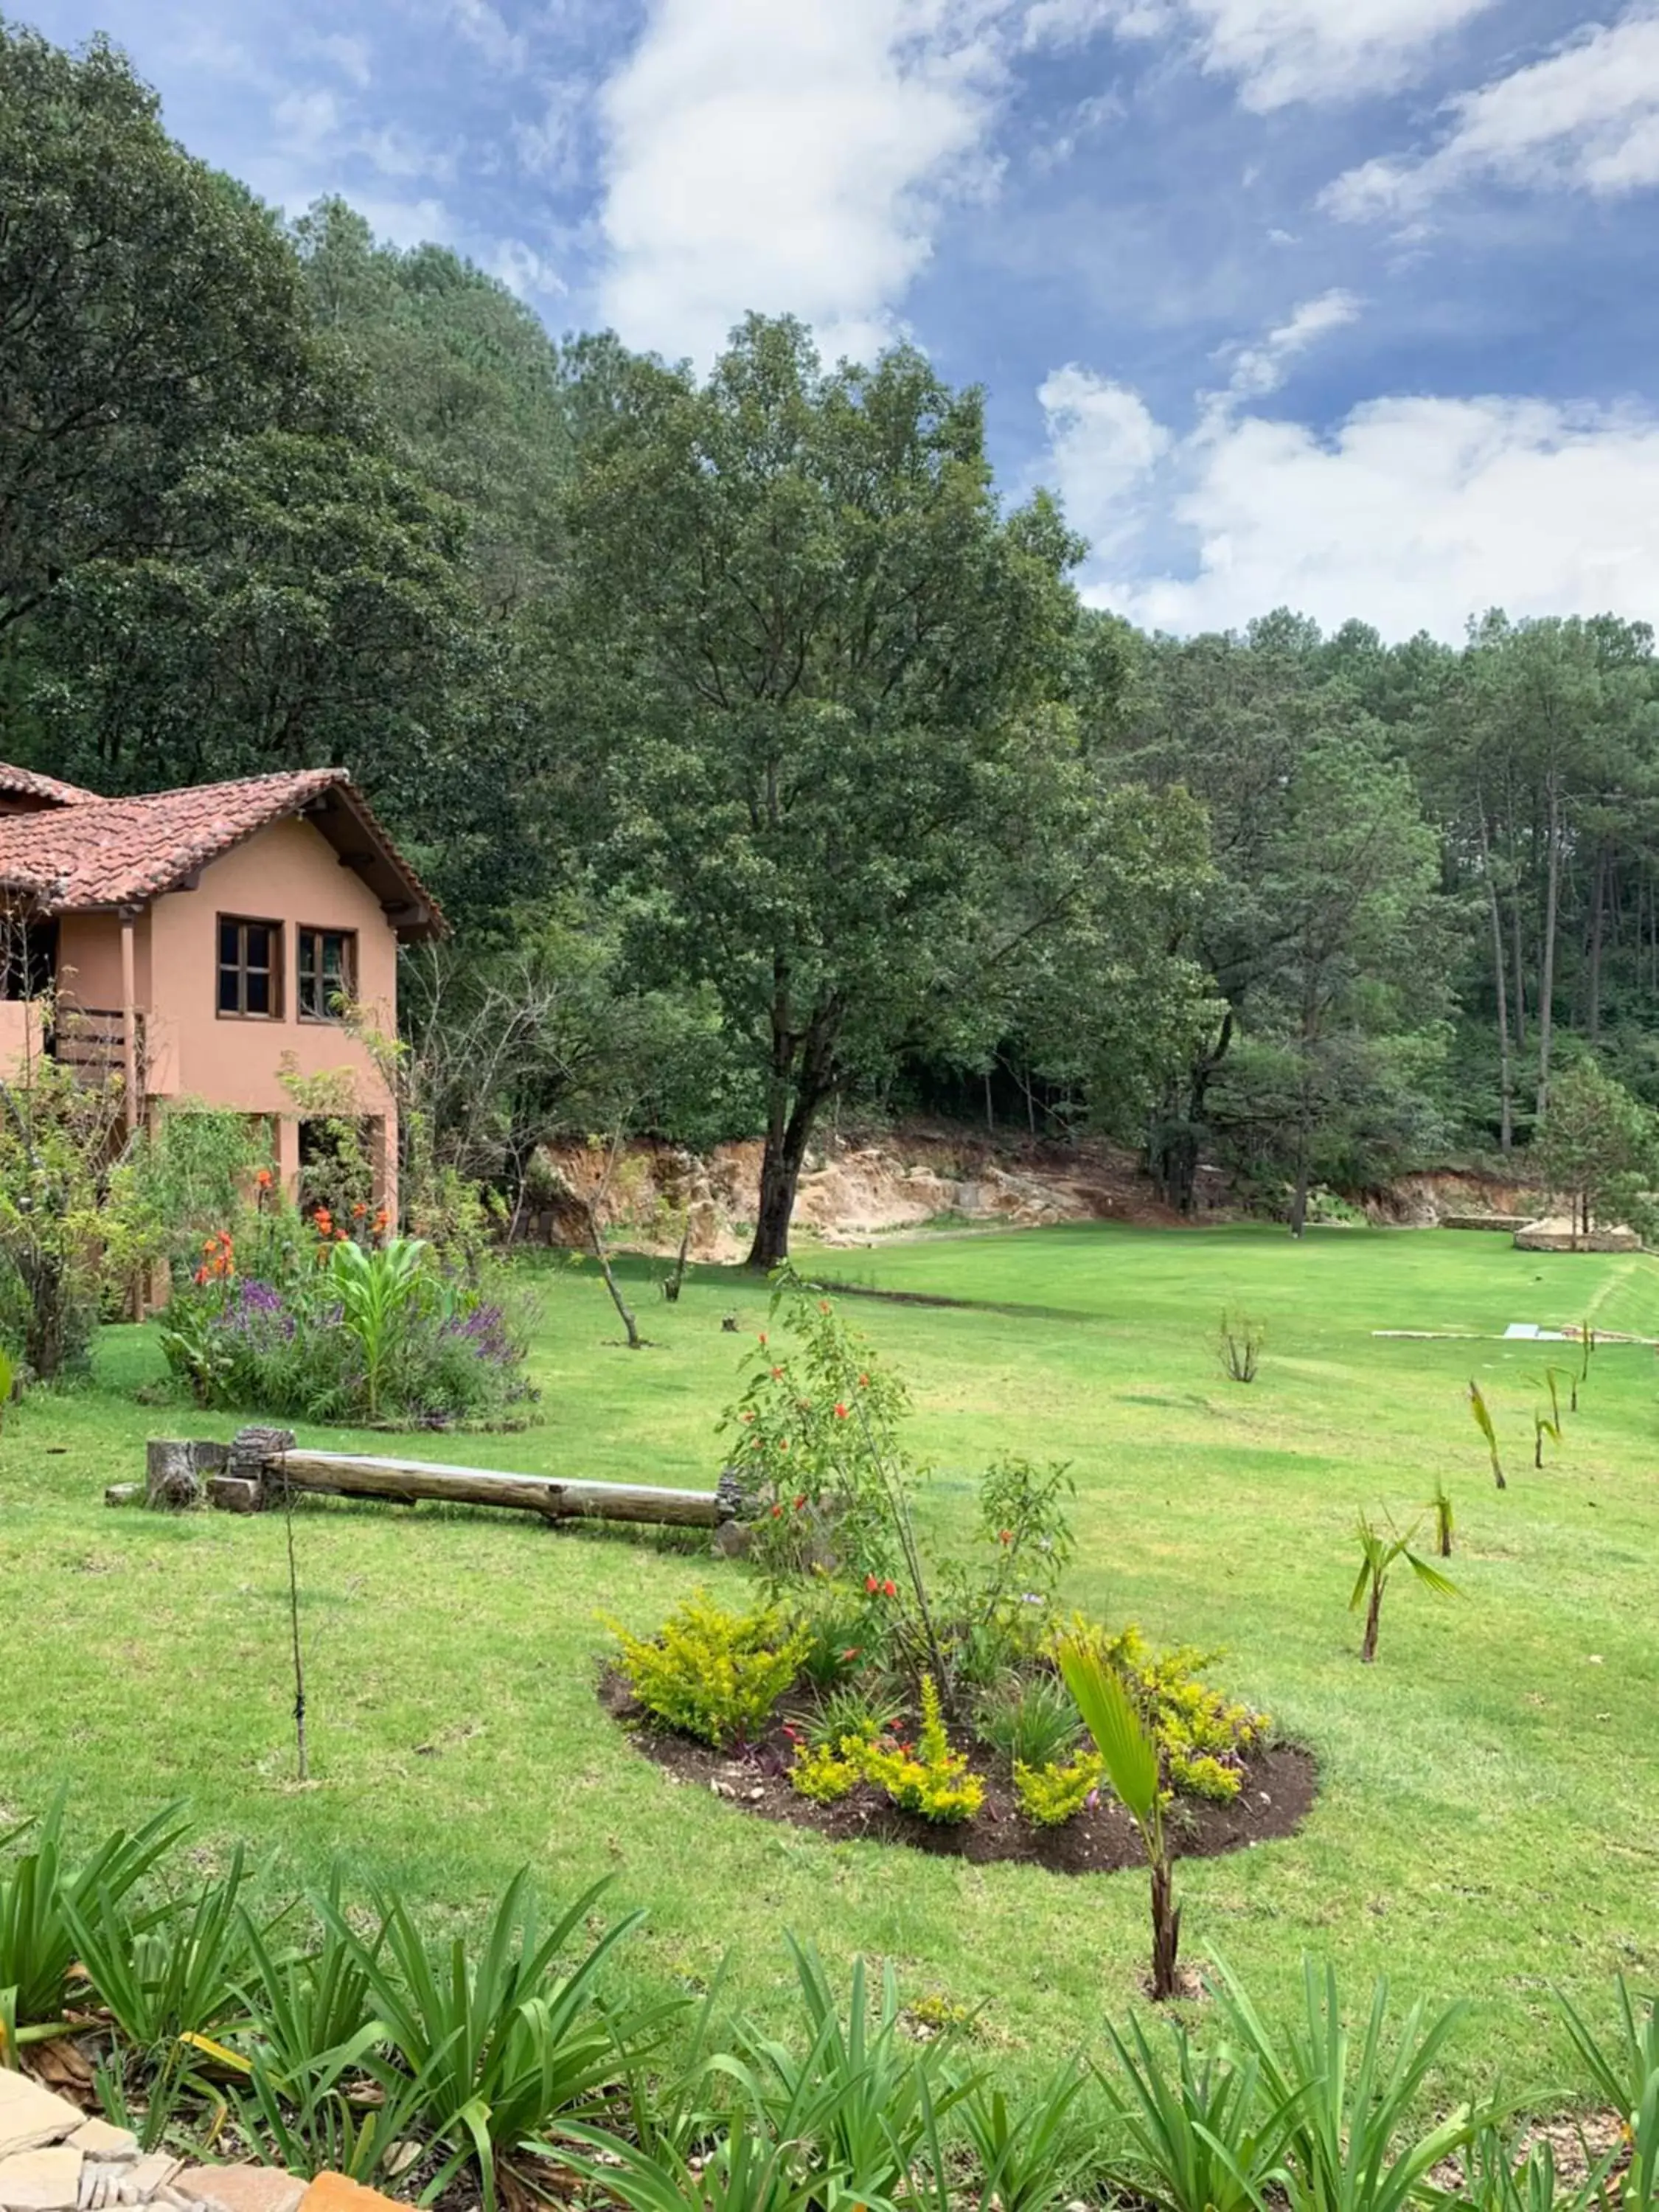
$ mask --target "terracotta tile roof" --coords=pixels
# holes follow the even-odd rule
[[[401,856],[343,769],[319,768],[125,798],[86,798],[56,811],[0,817],[0,890],[20,894],[47,913],[139,904],[178,887],[201,868],[269,824],[304,810],[328,793],[337,793],[337,811],[356,824],[353,843],[367,842],[375,849],[366,858],[414,910],[428,910],[433,930],[445,927],[438,904]],[[428,934],[423,917],[407,926]]]
[[[65,806],[98,800],[97,793],[26,769],[0,762],[0,793],[37,798],[52,805]]]

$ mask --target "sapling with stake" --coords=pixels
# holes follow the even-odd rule
[[[1360,1569],[1350,1601],[1350,1611],[1358,1611],[1363,1602],[1367,1609],[1360,1657],[1365,1664],[1376,1660],[1380,1613],[1384,1591],[1394,1567],[1402,1559],[1425,1587],[1437,1594],[1454,1596],[1462,1595],[1451,1581],[1410,1548],[1421,1522],[1414,1522],[1402,1535],[1388,1516],[1386,1534],[1362,1512],[1357,1524],[1362,1557]]]
[[[1069,1638],[1060,1645],[1057,1656],[1063,1678],[1104,1765],[1106,1778],[1135,1823],[1146,1852],[1150,1873],[1152,1930],[1152,1996],[1158,2002],[1176,1996],[1181,1912],[1173,1898],[1173,1856],[1164,1826],[1159,1755],[1157,1742],[1120,1679],[1098,1652]]]
[[[1491,1413],[1478,1383],[1471,1377],[1468,1386],[1468,1395],[1473,1416],[1486,1443],[1496,1485],[1501,1490],[1507,1486],[1500,1460],[1496,1433]]]

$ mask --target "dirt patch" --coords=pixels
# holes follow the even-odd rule
[[[1112,1220],[1142,1225],[1194,1227],[1198,1224],[1162,1205],[1132,1154],[1092,1138],[1063,1143],[1011,1133],[996,1136],[933,1127],[897,1128],[878,1135],[829,1133],[811,1150],[799,1187],[793,1224],[827,1243],[854,1247],[941,1224],[966,1229]],[[613,1185],[613,1232],[618,1243],[651,1252],[672,1253],[689,1218],[691,1257],[701,1261],[732,1262],[746,1253],[757,1203],[762,1146],[757,1139],[722,1143],[701,1158],[665,1143],[642,1139],[628,1146]],[[579,1244],[585,1231],[574,1209],[556,1203],[532,1212],[522,1226],[527,1237]],[[544,1149],[544,1167],[580,1184],[591,1175],[591,1160],[580,1146],[551,1146]]]
[[[981,1746],[961,1741],[986,1785],[984,1805],[972,1821],[952,1827],[935,1826],[898,1810],[873,1786],[860,1784],[836,1805],[818,1805],[795,1792],[787,1777],[794,1750],[778,1713],[763,1737],[742,1753],[724,1753],[657,1727],[638,1707],[621,1676],[611,1670],[602,1678],[599,1692],[603,1707],[629,1732],[639,1751],[682,1783],[709,1790],[746,1814],[805,1828],[833,1839],[892,1844],[975,1864],[1011,1863],[1039,1866],[1060,1875],[1103,1874],[1146,1864],[1139,1834],[1123,1806],[1105,1797],[1059,1828],[1036,1828],[1018,1813],[1011,1784],[996,1771]],[[1317,1772],[1312,1755],[1300,1747],[1279,1744],[1248,1759],[1239,1796],[1227,1805],[1180,1799],[1171,1814],[1176,1850],[1182,1857],[1211,1857],[1296,1833],[1317,1796]]]

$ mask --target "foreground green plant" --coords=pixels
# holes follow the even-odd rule
[[[70,1869],[64,1846],[65,1797],[61,1791],[38,1822],[23,1822],[3,1840],[7,1846],[33,1832],[32,1847],[18,1855],[0,1875],[0,2027],[4,2032],[4,2063],[21,2045],[60,2033],[70,1972],[78,1954],[72,1916],[104,1899],[112,1911],[123,1907],[137,1885],[185,1832],[181,1804],[169,1806],[134,1832],[117,1829],[82,1865]]]
[[[659,2008],[619,2020],[599,2010],[598,1981],[607,1955],[643,1917],[636,1911],[611,1924],[562,1971],[556,1962],[606,1884],[601,1881],[579,1897],[544,1932],[526,1869],[508,1885],[476,1955],[459,1936],[442,1950],[427,1944],[401,1900],[380,1899],[380,1927],[372,1943],[356,1934],[333,1898],[318,1899],[319,1910],[362,1977],[383,2035],[405,2076],[422,2082],[418,2110],[425,2127],[449,2149],[444,2166],[426,2193],[435,2196],[471,2158],[477,2162],[486,2204],[494,2207],[499,2157],[542,2134],[556,2118],[585,2107],[617,2065],[619,2047],[636,2052],[658,2037],[677,2007]],[[398,2086],[377,2069],[383,2087]]]
[[[1304,1960],[1303,2019],[1277,2032],[1264,2024],[1237,1977],[1218,1959],[1214,1991],[1229,2031],[1247,2058],[1255,2063],[1274,2125],[1283,2127],[1283,2154],[1273,2179],[1291,2212],[1402,2212],[1440,2163],[1468,2143],[1484,2119],[1464,2103],[1427,2128],[1417,2120],[1436,2063],[1468,2009],[1460,2002],[1430,2018],[1423,2004],[1413,2005],[1395,2032],[1387,2033],[1389,1986],[1383,1977],[1375,1982],[1364,2028],[1356,2041],[1344,2021],[1334,1968]],[[1265,2212],[1272,2193],[1258,2186],[1250,2192],[1259,2212]]]
[[[1362,1662],[1371,1663],[1376,1660],[1382,1599],[1394,1566],[1403,1559],[1419,1582],[1438,1595],[1455,1596],[1462,1594],[1453,1583],[1410,1548],[1419,1524],[1415,1523],[1401,1535],[1389,1521],[1386,1535],[1363,1513],[1357,1522],[1362,1562],[1350,1601],[1350,1611],[1358,1611],[1363,1602],[1366,1609],[1361,1653]]]
[[[1125,2033],[1106,2024],[1118,2070],[1099,2076],[1121,2129],[1122,2142],[1108,2158],[1107,2177],[1121,2189],[1176,2212],[1254,2212],[1275,2179],[1294,2101],[1263,2100],[1260,2060],[1214,2051],[1199,2061],[1184,2026],[1170,2022],[1170,2059],[1157,2051],[1137,2019],[1131,2016]]]
[[[1058,1656],[1062,1675],[1103,1764],[1107,1779],[1136,1824],[1146,1856],[1150,1877],[1152,1933],[1152,1996],[1158,2002],[1176,1995],[1181,1917],[1173,1893],[1173,1856],[1166,1833],[1158,1747],[1120,1679],[1095,1649],[1069,1639],[1060,1645]]]

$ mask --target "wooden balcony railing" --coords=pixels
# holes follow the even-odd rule
[[[58,1061],[91,1082],[100,1083],[125,1072],[127,1049],[126,1018],[122,1010],[83,1006],[58,1000],[53,1025],[48,1038],[48,1049]],[[142,1094],[144,1066],[144,1017],[141,1012],[134,1014],[136,1053]]]

